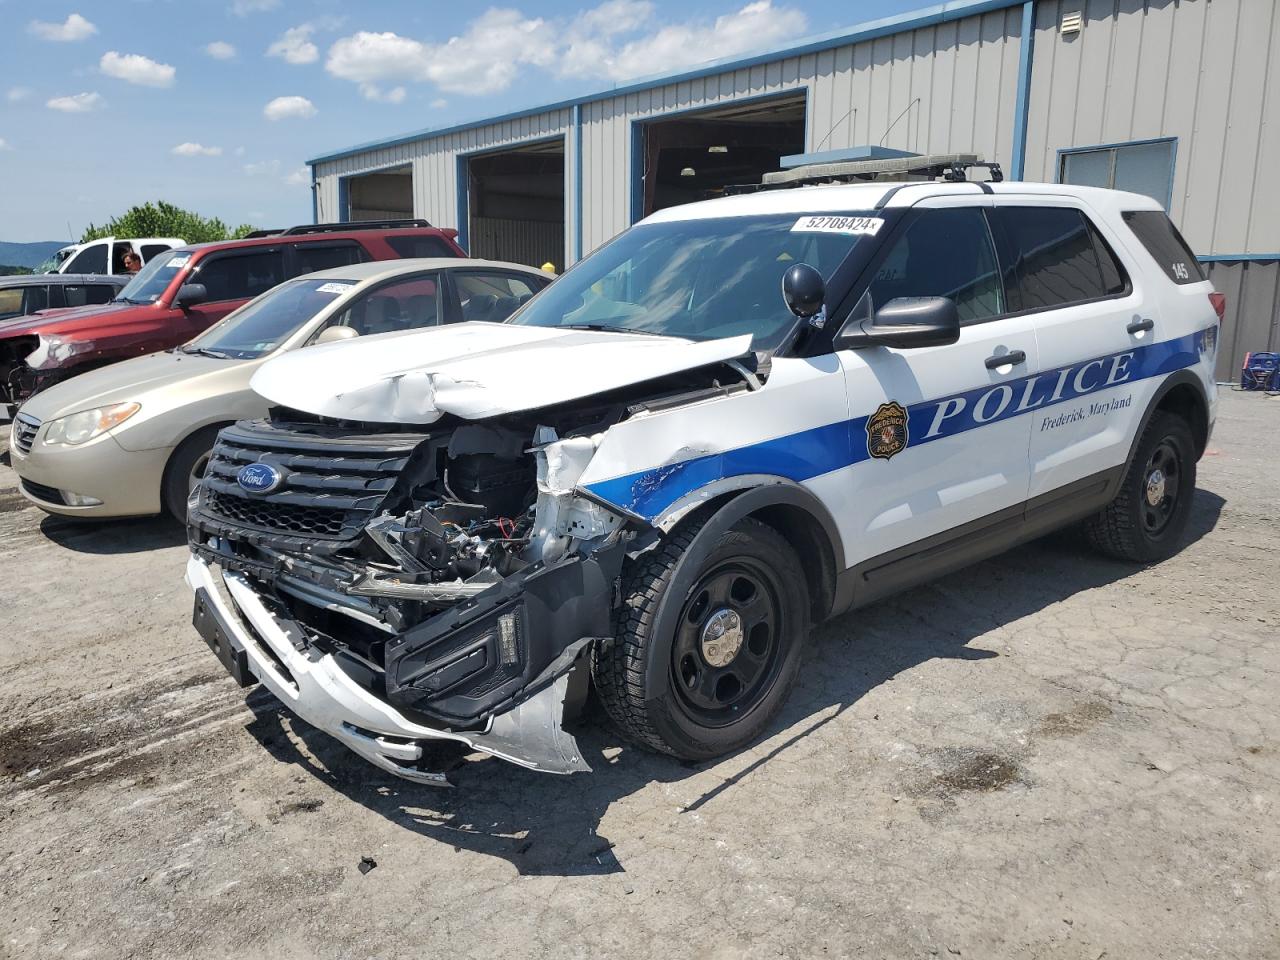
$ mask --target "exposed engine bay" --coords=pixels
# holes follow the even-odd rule
[[[265,421],[242,422],[222,431],[188,515],[193,556],[249,585],[299,653],[328,656],[355,683],[417,724],[457,731],[490,731],[495,718],[561,680],[593,638],[610,636],[617,581],[624,558],[655,540],[644,521],[592,499],[577,484],[606,431],[623,420],[758,388],[761,373],[736,361],[693,370],[560,406],[476,422],[449,416],[427,427],[337,421],[278,406]],[[288,680],[288,663],[274,655],[279,674]]]

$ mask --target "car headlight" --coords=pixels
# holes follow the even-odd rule
[[[47,444],[57,444],[76,445],[86,442],[119,425],[139,411],[140,405],[135,402],[117,404],[83,411],[52,421],[47,425],[43,442]]]
[[[81,342],[64,339],[55,335],[43,335],[39,335],[39,343],[36,349],[26,356],[25,361],[28,366],[33,369],[41,369],[46,367],[55,366],[67,360],[83,348]]]

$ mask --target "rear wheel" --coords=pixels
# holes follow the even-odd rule
[[[200,430],[183,441],[172,454],[166,467],[162,483],[162,501],[165,511],[179,522],[185,524],[187,515],[187,502],[191,492],[202,477],[220,427],[212,426]]]
[[[1196,466],[1194,438],[1186,421],[1172,413],[1157,411],[1144,431],[1116,498],[1104,509],[1085,523],[1085,532],[1092,544],[1102,552],[1117,558],[1144,563],[1156,562],[1172,555],[1181,543],[1189,518],[1195,486]]]
[[[698,760],[717,756],[751,742],[762,733],[784,703],[797,674],[807,628],[807,592],[800,562],[790,544],[770,526],[747,518],[725,532],[707,550],[690,551],[702,528],[701,522],[679,532],[623,574],[623,602],[615,621],[615,637],[598,648],[593,655],[593,678],[605,708],[622,733],[640,745],[685,759]]]

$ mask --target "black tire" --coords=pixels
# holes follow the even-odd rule
[[[1112,557],[1139,563],[1158,562],[1171,556],[1181,544],[1190,514],[1196,479],[1195,441],[1189,425],[1180,416],[1157,410],[1144,430],[1115,499],[1100,512],[1086,521],[1084,527],[1087,538],[1095,548]]]
[[[706,520],[692,521],[623,571],[621,605],[615,616],[615,636],[592,652],[592,676],[603,707],[621,733],[639,746],[687,760],[701,760],[723,755],[756,739],[777,714],[795,682],[808,629],[808,596],[801,562],[791,546],[773,527],[745,518],[712,542],[698,540]],[[713,631],[728,626],[720,638]]]
[[[167,463],[162,480],[161,494],[163,510],[180,523],[185,524],[187,515],[187,502],[192,484],[192,476],[198,469],[201,474],[203,464],[207,459],[221,426],[210,426],[202,429],[188,437],[177,447]]]

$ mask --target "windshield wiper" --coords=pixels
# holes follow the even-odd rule
[[[191,348],[185,345],[179,348],[183,353],[206,356],[218,359],[230,359],[230,355],[226,353],[208,348],[201,347]]]
[[[561,329],[585,330],[595,332],[610,332],[645,335],[670,336],[655,331],[641,330],[615,325],[596,323],[583,323],[579,324],[557,325]]]

